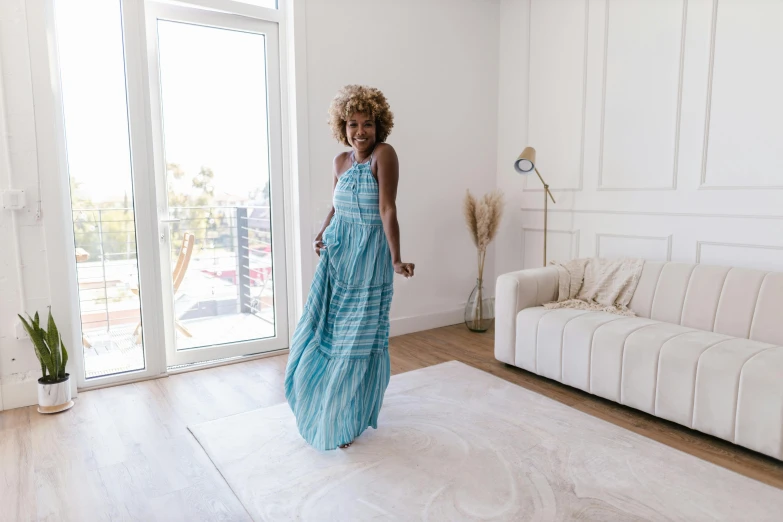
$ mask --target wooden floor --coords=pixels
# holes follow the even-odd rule
[[[142,521],[249,520],[248,515],[189,432],[186,426],[283,402],[283,384],[286,356],[281,356],[172,376],[167,378],[82,393],[71,411],[51,416],[39,415],[33,407],[0,412],[0,521],[55,521],[136,520]],[[461,325],[392,338],[390,351],[393,373],[401,373],[451,360],[463,362],[602,419],[757,480],[783,489],[783,463],[750,451],[497,362],[493,356],[493,334],[472,334]]]

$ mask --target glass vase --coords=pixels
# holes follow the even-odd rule
[[[494,320],[494,299],[486,296],[483,285],[482,279],[477,279],[477,283],[470,295],[466,304],[464,316],[465,323],[469,330],[476,332],[486,332],[491,326]]]

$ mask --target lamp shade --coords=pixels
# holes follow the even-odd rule
[[[526,147],[515,162],[514,166],[516,171],[521,174],[527,174],[533,171],[535,167],[536,155],[536,150],[532,147]]]

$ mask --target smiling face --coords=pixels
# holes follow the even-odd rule
[[[364,113],[354,113],[346,123],[346,134],[348,142],[355,151],[362,156],[366,155],[374,148],[376,141],[376,125],[374,120]]]

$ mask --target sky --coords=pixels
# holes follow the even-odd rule
[[[178,163],[185,171],[187,180],[205,166],[214,170],[214,192],[245,196],[251,191],[263,188],[269,176],[264,35],[255,34],[169,21],[158,21],[161,90],[166,163]],[[70,175],[81,183],[80,192],[94,201],[121,201],[125,193],[131,191],[130,159],[121,20],[119,0],[57,0],[55,4],[69,169]],[[262,5],[270,0],[247,1]]]

